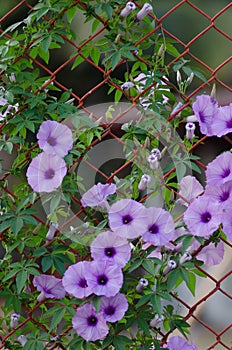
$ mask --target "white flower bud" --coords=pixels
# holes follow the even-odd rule
[[[193,71],[187,79],[187,84],[190,85],[194,77],[194,74]]]
[[[142,176],[138,186],[138,190],[141,191],[145,190],[147,187],[147,185],[151,180],[150,176],[146,174],[142,175]]]
[[[128,16],[133,10],[135,10],[136,7],[134,3],[132,2],[128,2],[124,8],[122,10],[120,14],[120,16],[124,18]]]
[[[58,227],[58,223],[50,222],[49,230],[48,231],[46,237],[46,243],[49,243],[53,238]]]
[[[147,285],[148,287],[148,280],[144,278],[141,278],[139,281],[138,285],[136,286],[136,290],[137,292],[141,292]]]
[[[26,344],[27,340],[26,336],[24,335],[20,335],[17,339],[19,343],[23,346]]]
[[[157,148],[155,148],[151,150],[151,154],[154,156],[156,156],[159,161],[161,158],[161,153],[159,149]]]
[[[182,255],[179,261],[179,264],[183,264],[184,262],[189,261],[193,258],[192,257],[190,253],[187,252],[183,254],[183,257]]]
[[[159,162],[157,156],[150,154],[152,155],[148,156],[147,160],[148,160],[150,167],[152,170],[157,170],[159,166]]]
[[[16,328],[19,322],[20,315],[16,313],[13,313],[11,316],[10,326],[12,329]]]
[[[176,77],[176,79],[178,84],[182,82],[182,79],[181,74],[179,70],[177,70]]]
[[[193,139],[194,135],[195,137],[194,132],[196,127],[194,123],[192,123],[188,122],[185,127],[186,129],[186,138],[189,140]]]
[[[166,274],[171,270],[176,268],[177,264],[174,260],[169,260],[167,265],[164,270],[163,273]]]
[[[130,82],[125,82],[125,83],[121,85],[121,89],[124,91],[128,90],[134,87],[134,83]]]
[[[148,3],[145,3],[142,8],[137,14],[136,17],[138,21],[142,20],[147,14],[153,10],[152,6]]]

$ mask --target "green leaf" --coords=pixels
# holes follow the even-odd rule
[[[24,224],[23,219],[19,217],[16,217],[16,218],[12,220],[11,225],[12,230],[15,235],[19,234],[18,233],[22,228]]]
[[[44,38],[41,43],[42,47],[45,53],[46,52],[49,50],[50,45],[52,41],[52,37],[53,36],[49,35],[45,37]]]
[[[155,273],[155,271],[154,262],[152,260],[148,259],[147,259],[143,261],[142,266],[144,269],[152,275],[156,274]]]
[[[119,335],[115,336],[114,336],[113,340],[113,344],[115,348],[115,350],[125,350],[125,345],[128,344],[132,344],[133,342],[133,341],[125,336]]]
[[[62,308],[60,307],[58,311],[54,314],[50,325],[50,328],[53,329],[60,323],[64,316],[66,312],[66,308]]]
[[[185,176],[186,170],[186,165],[182,163],[178,163],[176,166],[176,172],[178,181],[179,183],[184,176]]]
[[[95,47],[93,47],[90,53],[90,56],[95,64],[98,65],[101,53],[99,49]]]
[[[117,103],[119,102],[123,94],[124,93],[120,90],[116,89],[114,98],[114,102]]]
[[[187,283],[186,284],[193,296],[195,296],[196,281],[196,277],[195,274],[189,271],[188,270],[189,278],[189,282]]]
[[[179,269],[175,269],[170,272],[169,271],[168,278],[167,287],[168,291],[170,291],[175,287],[179,277],[180,273]]]
[[[141,317],[138,317],[137,320],[138,328],[142,330],[146,335],[150,336],[149,326],[145,319]]]
[[[100,308],[101,300],[101,296],[94,296],[92,300],[92,303],[94,307],[95,308],[97,313],[99,312]]]
[[[185,235],[185,236],[182,242],[182,254],[184,254],[189,246],[191,245],[193,240],[193,236],[191,235]]]
[[[112,68],[113,71],[117,65],[120,61],[121,60],[121,56],[120,52],[115,52],[111,58]]]
[[[145,304],[150,301],[151,297],[151,295],[149,294],[142,296],[139,301],[138,301],[136,305],[136,309],[137,309],[141,306]]]
[[[162,314],[162,308],[161,299],[157,294],[153,294],[151,297],[151,302],[154,309],[159,316],[163,315]]]
[[[27,271],[23,270],[19,272],[16,277],[16,282],[17,290],[18,294],[20,294],[22,290],[25,286],[27,281]]]
[[[42,258],[41,263],[42,267],[42,271],[44,272],[48,271],[51,267],[53,263],[53,261],[51,257],[50,256],[46,256]]]

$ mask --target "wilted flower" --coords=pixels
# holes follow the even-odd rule
[[[95,341],[103,338],[108,334],[109,330],[102,312],[98,313],[97,313],[95,309],[91,304],[87,303],[78,308],[76,313],[72,320],[72,324],[78,335],[85,339],[87,342],[91,341]]]
[[[207,238],[217,230],[221,222],[222,218],[222,211],[220,207],[217,203],[213,202],[209,196],[202,196],[197,198],[192,202],[190,204],[186,211],[185,211],[183,219],[189,230],[191,234],[198,236],[202,236]]]
[[[44,152],[33,158],[27,170],[26,174],[29,184],[35,192],[46,192],[48,193],[53,191],[58,188],[61,184],[65,175],[66,175],[67,169],[65,162],[63,159],[55,155],[52,156]]]
[[[91,187],[82,197],[81,202],[83,207],[87,207],[88,206],[93,207],[98,206],[109,209],[108,208],[108,204],[107,200],[106,200],[108,196],[115,193],[116,191],[116,185],[114,184],[106,184],[98,183],[98,184]]]
[[[62,280],[51,275],[48,275],[42,274],[39,276],[34,276],[33,283],[37,290],[41,292],[37,298],[38,301],[40,302],[47,298],[54,298],[58,299],[66,297],[65,296],[66,292],[62,284]]]
[[[63,157],[68,154],[68,151],[72,149],[73,143],[72,133],[70,129],[65,125],[55,121],[51,120],[47,120],[42,123],[37,134],[38,144],[41,149],[45,152],[51,155],[56,155],[60,157]]]
[[[196,198],[201,194],[203,193],[203,187],[197,179],[193,176],[187,175],[181,179],[179,186],[180,190],[179,193],[181,197],[176,200],[176,202],[182,205],[188,206],[190,202],[194,200]],[[180,198],[183,197],[184,199]]]
[[[88,285],[88,283],[86,279],[86,271],[90,268],[91,264],[91,262],[86,261],[82,261],[68,267],[68,269],[66,270],[62,279],[62,283],[65,290],[77,298],[84,298],[88,296],[93,292],[92,290]]]
[[[136,17],[138,21],[142,20],[147,14],[153,10],[152,6],[148,3],[145,3],[142,8],[137,14]]]
[[[98,235],[94,240],[91,245],[91,255],[95,261],[98,260],[104,260],[110,263],[115,264],[122,268],[129,260],[131,255],[131,249],[130,245],[126,239],[126,238],[117,235],[117,231],[113,232],[107,231]]]
[[[128,239],[133,239],[138,237],[142,235],[146,230],[147,215],[144,206],[136,201],[131,199],[121,199],[115,203],[110,207],[109,214],[109,223],[110,227],[113,231],[117,231],[117,234],[122,236]]]
[[[135,10],[136,7],[134,3],[132,2],[128,2],[124,8],[122,10],[120,14],[120,16],[124,18],[128,16],[133,10]]]
[[[116,295],[119,291],[122,286],[123,280],[123,274],[121,268],[115,264],[110,263],[107,261],[92,261],[90,267],[86,271],[85,275],[88,285],[96,295],[103,295],[109,297]]]
[[[232,180],[232,153],[228,151],[229,152],[224,152],[217,156],[212,162],[208,163],[206,171],[206,181],[208,185],[211,185],[220,186],[225,183]]]
[[[114,296],[109,298],[104,296],[101,298],[100,311],[102,311],[105,319],[109,322],[115,322],[122,319],[124,315],[128,308],[128,303],[126,298],[124,294],[119,293]]]
[[[140,181],[138,185],[138,190],[141,191],[145,190],[147,187],[147,185],[151,180],[150,176],[146,174],[143,174]]]
[[[188,124],[187,122],[185,126],[186,132],[186,138],[189,140],[193,139],[195,135],[194,134],[195,129],[196,127],[194,123],[188,122]]]

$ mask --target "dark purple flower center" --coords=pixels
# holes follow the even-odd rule
[[[211,219],[212,218],[211,214],[207,211],[201,214],[201,222],[206,223],[208,223]]]
[[[105,248],[104,252],[107,257],[113,257],[116,253],[116,249],[113,247],[109,247]]]
[[[55,172],[54,169],[50,168],[51,169],[46,170],[44,174],[45,179],[51,179],[55,176]]]
[[[96,316],[94,315],[92,315],[87,318],[87,322],[88,326],[96,326],[98,322],[98,320]]]
[[[157,234],[159,232],[159,228],[158,225],[154,224],[153,225],[149,227],[149,232],[152,234]]]
[[[105,314],[110,316],[114,314],[115,312],[115,307],[111,305],[107,306],[104,310]]]
[[[97,280],[98,284],[102,285],[106,285],[108,281],[108,277],[106,275],[102,274],[103,275],[98,276]]]
[[[226,123],[226,127],[228,128],[232,128],[232,119],[228,120]]]
[[[47,143],[51,146],[55,146],[57,143],[56,138],[50,136],[50,137],[47,138]]]
[[[226,191],[222,193],[219,198],[220,202],[224,202],[225,201],[229,198],[230,194],[230,192],[228,191]]]
[[[123,215],[122,220],[123,224],[127,225],[128,224],[133,221],[133,219],[129,214],[124,216]]]
[[[221,175],[222,178],[225,178],[230,175],[230,170],[231,169],[227,168],[225,169],[224,169],[222,174]]]
[[[82,288],[87,288],[88,286],[87,282],[85,278],[81,278],[78,283],[78,285]]]

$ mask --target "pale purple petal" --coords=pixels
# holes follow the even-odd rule
[[[45,152],[51,155],[56,155],[60,157],[63,157],[68,154],[68,151],[72,149],[73,145],[72,131],[66,126],[56,121],[48,120],[42,123],[37,134],[38,144],[41,149]]]
[[[201,196],[196,199],[192,202],[191,202],[184,215],[183,219],[189,230],[192,235],[208,237],[215,232],[218,228],[221,222],[222,218],[222,210],[218,204],[212,201],[209,196]]]
[[[224,244],[221,240],[215,247],[215,244],[211,242],[211,243],[203,248],[196,256],[197,259],[203,261],[205,265],[210,266],[216,265],[220,263],[223,259],[224,255]],[[193,243],[190,249],[191,251],[195,251],[196,250],[200,247],[200,243],[196,240],[194,239]]]
[[[128,303],[126,298],[124,294],[119,293],[112,297],[108,298],[103,296],[101,299],[100,309],[103,313],[105,319],[109,322],[115,322],[122,319],[124,315],[128,308]]]
[[[62,280],[53,276],[49,275],[42,274],[39,276],[35,276],[33,280],[33,283],[37,290],[44,294],[45,298],[58,298],[56,299],[62,298],[65,296],[66,292],[62,284]]]
[[[207,185],[205,191],[204,195],[207,196],[208,196],[212,199],[211,200],[216,202],[224,209],[228,206],[228,202],[231,206],[232,196],[232,181],[230,181],[223,184],[221,186],[217,186]]]
[[[227,238],[231,243],[232,241],[232,217],[231,212],[232,204],[232,200],[230,200],[225,208],[223,215],[222,222],[223,227],[222,229],[225,234],[226,234]]]
[[[91,264],[90,262],[86,261],[82,261],[70,266],[69,266],[64,275],[62,279],[62,283],[66,291],[76,297],[81,299],[86,297],[90,295],[93,291],[92,290],[88,285],[86,278],[86,271],[90,268]]]
[[[109,330],[109,329],[103,316],[102,312],[98,313],[97,314],[95,309],[91,304],[87,303],[82,306],[78,307],[77,311],[75,315],[72,320],[72,324],[78,335],[85,339],[87,341],[95,341],[103,338],[108,334]]]
[[[94,260],[104,260],[122,267],[129,261],[131,254],[131,249],[130,245],[126,239],[122,237],[117,235],[117,232],[106,231],[98,235],[94,240],[91,245],[91,255]]]
[[[197,179],[193,176],[188,175],[188,176],[183,177],[179,185],[180,189],[179,193],[184,199],[180,198],[178,198],[176,202],[182,205],[188,206],[190,204],[187,202],[190,202],[201,194],[202,194],[203,190],[204,190],[203,187]],[[185,199],[186,199],[186,201],[184,200]]]
[[[228,151],[224,152],[219,155],[211,162],[207,165],[206,174],[206,180],[208,185],[211,185],[220,186],[225,183],[229,181],[232,181],[232,153]]]
[[[220,137],[227,134],[232,132],[232,103],[229,104],[229,105],[221,107],[219,107],[219,112],[213,123],[213,128],[214,134]]]
[[[123,280],[123,274],[121,268],[115,264],[112,264],[107,261],[92,261],[90,268],[86,272],[86,279],[89,287],[93,290],[94,294],[99,295],[104,295],[110,297],[116,295],[119,291],[122,286]]]
[[[53,191],[58,188],[61,184],[65,175],[66,175],[67,169],[65,162],[63,159],[57,156],[52,156],[43,152],[34,158],[33,158],[27,170],[26,177],[27,175],[28,182],[34,191],[39,192],[46,192],[48,193]]]
[[[161,208],[152,207],[150,208],[146,208],[147,216],[147,226],[146,231],[142,236],[143,241],[158,246],[164,245],[173,239],[175,234],[175,228],[174,221],[171,215],[165,210]]]
[[[187,341],[187,340],[179,336],[174,336],[170,338],[170,339],[167,343],[165,347],[166,348],[167,348],[170,350],[198,350],[198,349],[194,343],[190,344]]]
[[[105,207],[107,206],[107,202],[106,200],[108,196],[115,193],[116,191],[116,185],[114,184],[106,184],[98,183],[98,184],[91,187],[82,197],[81,202],[83,207],[87,207],[88,206],[92,207],[97,206],[101,206]]]
[[[144,206],[136,201],[131,199],[121,199],[115,203],[110,207],[109,214],[109,224],[112,231],[117,231],[117,234],[128,239],[132,239],[137,238],[146,232],[147,214]]]

